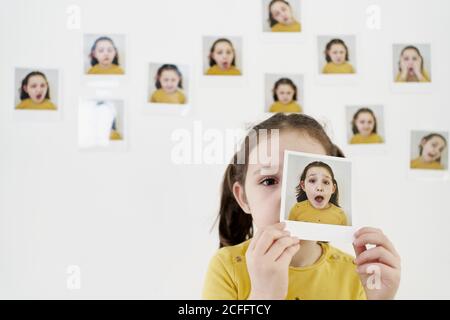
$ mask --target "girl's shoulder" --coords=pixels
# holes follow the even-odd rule
[[[351,255],[335,247],[328,243],[321,243],[322,247],[327,249],[326,252],[326,257],[329,262],[337,263],[341,263],[352,267],[352,268],[356,266],[353,261],[354,261],[354,256]]]
[[[251,239],[250,239],[238,244],[233,246],[229,246],[221,248],[218,250],[215,256],[216,257],[226,264],[232,264],[239,263],[243,261],[244,261],[246,252],[250,243]]]

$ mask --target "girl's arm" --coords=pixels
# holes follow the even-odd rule
[[[393,245],[380,229],[365,227],[358,230],[355,234],[355,239],[353,244],[356,255],[355,263],[366,293],[368,300],[390,299],[394,298],[399,286],[401,269],[400,257]],[[367,249],[368,244],[376,245],[373,248]]]

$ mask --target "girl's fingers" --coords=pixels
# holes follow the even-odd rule
[[[283,222],[282,222],[263,228],[262,228],[259,230],[258,231],[250,242],[248,250],[253,251],[259,239],[265,230],[273,228],[275,229],[282,230],[285,228],[285,223]]]
[[[300,244],[298,243],[296,244],[286,248],[276,261],[284,264],[288,264],[291,262],[292,258],[297,252],[300,248]]]
[[[383,247],[382,246],[368,249],[363,252],[354,260],[357,265],[362,265],[371,262],[377,262],[382,263],[389,266],[393,268],[400,268],[399,259],[390,252]]]
[[[294,245],[299,243],[299,239],[295,237],[284,237],[275,241],[269,249],[266,254],[267,257],[272,261],[276,261],[285,250],[287,248]]]
[[[366,246],[368,244],[379,246],[383,246],[395,256],[399,256],[395,249],[393,245],[385,235],[381,231],[373,232],[366,231],[358,234],[355,239],[353,243],[354,247],[358,248],[358,250],[357,255],[366,250],[362,250],[360,247]],[[376,230],[375,228],[371,230]]]
[[[362,234],[367,233],[383,233],[381,229],[377,228],[369,227],[362,227],[355,232],[354,236],[357,237]]]
[[[268,250],[272,246],[273,242],[283,237],[289,236],[291,234],[287,231],[285,231],[273,228],[264,230],[254,247],[253,253],[257,255],[265,255]]]

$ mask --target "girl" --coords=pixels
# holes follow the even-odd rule
[[[414,46],[407,46],[401,51],[399,65],[399,71],[395,80],[397,82],[430,82],[430,78],[427,72],[424,68],[424,63],[423,58],[419,50]]]
[[[355,73],[353,66],[349,62],[349,54],[348,49],[345,43],[340,39],[332,39],[327,43],[325,51],[325,56],[327,63],[323,68],[322,73],[327,74],[350,74]]]
[[[347,225],[347,219],[344,211],[340,208],[338,203],[339,195],[337,182],[334,177],[334,174],[330,166],[320,161],[316,161],[308,164],[301,175],[299,184],[296,188],[297,192],[297,202],[292,208],[289,214],[288,220],[339,225]]]
[[[182,75],[177,66],[170,64],[164,64],[158,69],[157,74],[155,78],[156,81],[155,86],[157,90],[153,92],[151,97],[150,102],[155,103],[161,103],[182,104],[186,103],[186,99],[184,93],[180,90],[183,89],[182,84]]]
[[[272,0],[269,5],[269,21],[272,32],[301,32],[301,25],[294,17],[292,9],[290,5],[287,1],[281,0]]]
[[[50,110],[54,111],[58,109],[50,100],[50,91],[49,84],[45,75],[41,72],[37,71],[33,71],[26,76],[22,81],[20,90],[19,88],[21,102],[16,106],[16,109],[21,110]]]
[[[297,98],[297,88],[293,81],[287,78],[282,78],[275,82],[273,90],[273,98],[275,102],[270,106],[269,112],[302,112],[301,106],[296,102]]]
[[[320,124],[312,118],[302,114],[287,114],[278,113],[252,128],[252,134],[260,130],[271,133],[276,129],[278,133],[279,149],[267,156],[281,159],[272,166],[265,161],[247,161],[256,157],[260,145],[269,143],[270,136],[264,133],[257,139],[251,134],[247,135],[239,152],[234,155],[232,162],[226,169],[223,182],[220,209],[218,217],[219,223],[220,249],[210,262],[204,286],[203,297],[209,299],[356,299],[364,298],[373,299],[390,299],[394,297],[399,285],[400,277],[400,259],[392,244],[380,230],[372,228],[362,228],[355,234],[354,247],[357,260],[326,243],[300,240],[286,232],[284,223],[279,223],[279,215],[284,151],[289,150],[326,155],[343,157],[342,153],[331,141]],[[371,290],[366,288],[368,276],[367,269],[376,267],[380,272],[381,277],[378,290]],[[368,243],[376,246],[367,248]]]
[[[88,74],[105,75],[123,75],[124,71],[119,65],[119,58],[117,49],[112,39],[108,37],[99,37],[94,43],[91,49],[89,57],[91,60],[91,65],[92,67],[88,70]]]
[[[377,134],[377,121],[375,115],[371,109],[367,108],[360,108],[354,115],[351,123],[352,127],[353,136],[350,141],[350,144],[358,144],[379,143],[383,143],[383,140],[381,136]]]
[[[209,56],[209,68],[206,72],[207,75],[241,75],[240,70],[236,68],[235,64],[236,62],[236,56],[234,48],[231,41],[224,38],[220,38],[214,42],[210,50]]]
[[[421,139],[419,147],[419,156],[415,159],[411,160],[410,167],[413,169],[429,169],[444,170],[444,167],[441,163],[441,157],[443,152],[447,145],[446,139],[441,135],[437,133],[430,133]]]

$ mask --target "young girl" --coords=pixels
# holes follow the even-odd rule
[[[211,260],[204,284],[203,297],[207,299],[393,299],[399,286],[400,276],[400,259],[391,242],[379,229],[369,228],[362,228],[355,234],[354,247],[357,258],[352,257],[326,243],[311,241],[304,241],[290,235],[283,223],[279,223],[279,217],[284,150],[288,150],[334,156],[343,156],[342,152],[333,144],[320,124],[312,118],[302,114],[287,114],[278,113],[254,127],[251,132],[258,133],[260,129],[273,134],[273,130],[278,130],[278,149],[273,153],[269,152],[268,156],[280,159],[272,164],[265,161],[248,161],[258,155],[258,147],[268,143],[271,138],[269,134],[261,134],[257,140],[252,134],[247,135],[242,145],[240,152],[235,154],[224,175],[219,215],[220,249]],[[380,273],[379,289],[371,290],[366,287],[369,267],[378,269]],[[376,245],[367,249],[367,244]]]
[[[236,68],[236,56],[234,48],[231,41],[225,38],[221,38],[216,40],[211,47],[209,55],[209,68],[206,72],[207,75],[241,75],[240,70]]]
[[[297,202],[290,211],[288,220],[327,224],[343,225],[347,225],[347,220],[346,215],[343,210],[339,207],[338,201],[339,197],[338,185],[331,167],[320,161],[316,161],[307,165],[300,178],[299,184],[296,188],[297,192]]]
[[[164,64],[158,69],[157,74],[155,78],[156,81],[155,86],[157,90],[153,92],[151,97],[150,102],[155,103],[186,104],[186,99],[184,94],[182,91],[182,75],[177,66],[170,64]]]
[[[399,71],[396,77],[395,82],[430,82],[430,78],[427,72],[424,68],[424,63],[423,58],[419,50],[414,46],[407,46],[401,51],[399,65]]]
[[[327,63],[323,68],[322,73],[327,74],[351,74],[355,72],[353,67],[349,62],[349,54],[348,49],[345,43],[340,39],[332,39],[327,43],[325,51],[325,56]]]
[[[302,112],[302,108],[297,102],[297,88],[293,81],[287,78],[281,78],[275,82],[273,90],[273,98],[275,102],[270,106],[269,112]]]
[[[119,58],[117,49],[112,39],[108,37],[99,37],[94,43],[91,49],[89,57],[91,60],[91,65],[92,67],[88,70],[88,74],[101,75],[120,75],[124,74],[124,70],[119,66]]]
[[[371,109],[367,108],[360,108],[354,115],[351,123],[352,127],[353,136],[350,141],[350,144],[360,144],[379,143],[383,143],[383,140],[381,136],[377,134],[377,121],[375,115]]]
[[[431,133],[422,138],[419,147],[419,156],[415,159],[411,160],[410,167],[413,169],[427,169],[444,170],[444,167],[441,163],[441,156],[447,145],[446,139],[441,135],[437,133]]]
[[[20,98],[21,102],[16,106],[16,109],[21,110],[57,110],[57,108],[50,100],[50,90],[48,82],[46,76],[41,72],[37,71],[33,71],[26,76],[22,81],[20,90]]]
[[[294,17],[292,9],[290,5],[287,1],[281,0],[272,0],[269,5],[269,21],[272,32],[301,32],[301,25]]]

